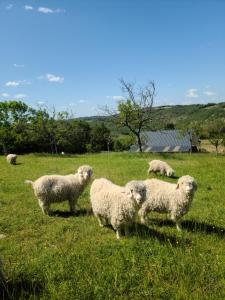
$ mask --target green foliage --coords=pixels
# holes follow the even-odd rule
[[[134,137],[130,135],[121,135],[116,138],[114,138],[113,145],[113,147],[116,152],[129,150],[131,145],[133,145],[135,142],[135,137]]]
[[[163,155],[123,153],[103,153],[67,157],[31,155],[18,156],[19,165],[13,166],[7,164],[4,157],[0,157],[1,172],[0,181],[0,233],[7,236],[0,240],[0,251],[6,277],[6,289],[10,299],[139,299],[225,299],[225,242],[225,228],[223,196],[225,192],[224,179],[225,156],[218,156],[207,154],[169,154]],[[43,215],[31,188],[23,183],[25,179],[35,179],[44,174],[70,174],[82,164],[89,164],[94,168],[94,178],[106,177],[117,184],[124,185],[127,181],[135,179],[146,179],[148,162],[153,159],[163,159],[175,169],[178,177],[188,173],[198,181],[198,189],[190,211],[182,219],[183,232],[179,233],[172,222],[168,221],[166,214],[150,213],[148,226],[140,225],[138,219],[129,236],[118,241],[113,230],[108,227],[100,228],[96,219],[90,212],[89,185],[78,202],[79,212],[77,216],[69,216],[67,202],[51,205],[54,213],[51,217]],[[176,182],[176,178],[159,178],[171,182]],[[0,294],[4,291],[0,288]]]
[[[90,144],[90,152],[94,152],[105,151],[110,150],[112,145],[112,140],[110,135],[110,131],[103,123],[101,124],[94,126],[91,131]]]

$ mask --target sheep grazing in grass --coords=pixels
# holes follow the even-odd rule
[[[181,229],[179,219],[188,212],[190,206],[192,202],[195,192],[197,189],[197,185],[193,177],[188,175],[180,177],[176,184],[169,183],[157,179],[153,179],[145,180],[144,182],[146,186],[146,199],[138,213],[141,218],[141,222],[144,223],[147,221],[147,212],[154,211],[162,213],[169,213],[170,217],[176,224],[177,230],[180,231]]]
[[[122,187],[114,184],[110,181],[104,178],[100,178],[93,181],[90,192],[90,196],[93,212],[98,219],[100,226],[111,225],[116,232],[116,235],[119,240],[122,234],[122,230],[125,230],[125,235],[127,235],[129,230],[129,225],[134,222],[135,215],[141,204],[145,198],[145,186],[143,182],[139,181],[134,181],[128,182],[126,186]]]
[[[6,158],[8,163],[11,164],[15,165],[16,163],[17,155],[15,154],[8,154]]]
[[[158,173],[158,172],[162,175],[164,175],[168,177],[170,177],[174,176],[175,171],[165,162],[160,160],[153,160],[149,162],[149,166],[148,173],[154,172],[152,173]]]
[[[92,169],[89,165],[84,165],[79,167],[77,173],[63,176],[59,175],[46,175],[39,178],[35,181],[26,180],[25,183],[31,184],[33,188],[35,196],[38,198],[39,204],[44,214],[49,214],[50,210],[50,204],[57,202],[62,202],[68,200],[70,208],[71,213],[75,213],[76,209],[75,206],[79,197],[82,193],[85,187],[89,181],[92,175]]]

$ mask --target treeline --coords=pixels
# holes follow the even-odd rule
[[[13,152],[18,154],[36,152],[59,153],[63,152],[68,153],[76,153],[95,152],[112,150],[116,151],[120,151],[128,149],[133,140],[129,136],[117,137],[112,136],[109,128],[106,127],[104,123],[96,124],[92,128],[87,122],[70,118],[69,114],[66,112],[56,112],[54,109],[50,112],[48,108],[41,107],[37,109],[32,108],[20,101],[7,101],[3,102],[0,102],[0,151],[2,154],[13,153]]]

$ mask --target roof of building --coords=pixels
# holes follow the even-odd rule
[[[190,151],[191,146],[190,137],[188,133],[182,133],[181,131],[177,130],[162,130],[160,131],[147,131],[142,133],[142,137],[141,138],[143,142],[143,152],[186,152]],[[133,145],[130,150],[130,151],[134,151],[138,153],[139,149],[137,145]]]

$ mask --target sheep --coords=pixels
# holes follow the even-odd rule
[[[35,181],[26,180],[25,183],[31,184],[33,188],[35,196],[38,198],[39,205],[45,215],[50,213],[50,204],[57,202],[62,202],[68,200],[70,208],[71,213],[75,214],[76,210],[75,206],[79,197],[82,193],[85,187],[89,181],[92,175],[92,169],[89,165],[84,165],[79,167],[77,173],[63,176],[59,175],[45,175],[39,178]]]
[[[11,164],[15,165],[16,163],[17,155],[15,154],[8,154],[6,158],[8,163]]]
[[[145,223],[147,220],[146,216],[148,212],[153,211],[164,213],[166,212],[169,213],[171,219],[176,223],[176,227],[178,231],[182,231],[181,230],[179,219],[188,212],[188,211],[193,199],[195,191],[197,190],[197,184],[193,177],[188,175],[180,177],[176,184],[166,182],[156,179],[150,179],[144,181],[146,188],[146,199],[138,213],[141,218],[141,222]]]
[[[160,160],[153,160],[149,162],[149,166],[148,173],[152,173],[151,172],[155,173],[160,172],[161,175],[166,175],[164,176],[170,177],[174,176],[175,171],[165,162]]]
[[[101,227],[107,225],[111,225],[116,232],[117,239],[121,238],[123,228],[126,236],[129,232],[129,225],[134,222],[134,218],[137,211],[140,208],[141,204],[145,198],[145,185],[140,181],[131,181],[127,183],[125,187],[119,186],[104,178],[100,178],[94,180],[91,186],[90,192],[90,196],[92,207],[93,213],[97,218]]]

